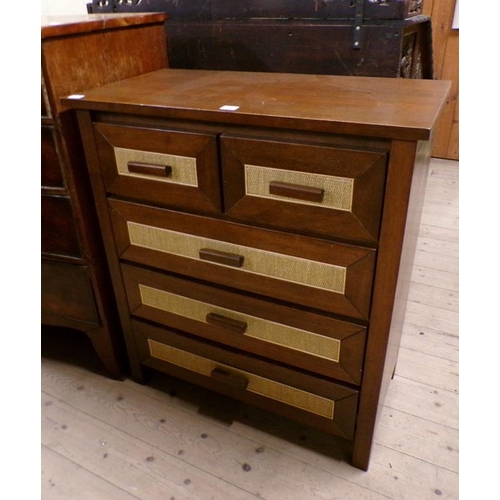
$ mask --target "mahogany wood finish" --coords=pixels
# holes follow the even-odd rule
[[[77,109],[95,199],[134,378],[144,382],[146,368],[160,370],[279,413],[352,441],[352,465],[367,470],[378,411],[395,366],[407,294],[407,273],[412,264],[415,244],[413,229],[418,222],[433,130],[450,87],[449,82],[425,80],[400,80],[335,76],[172,70],[155,72],[89,91],[80,99],[63,98],[63,104]],[[103,174],[114,166],[111,149],[103,155],[99,131],[109,126],[134,127],[139,131],[209,134],[217,144],[214,161],[204,163],[204,169],[219,180],[220,209],[197,202],[179,206],[176,193],[147,201],[142,191],[121,193],[111,191]],[[352,207],[328,208],[327,215],[308,210],[309,228],[289,215],[309,208],[310,200],[292,199],[263,206],[256,195],[235,199],[234,191],[245,193],[249,179],[244,175],[230,177],[224,145],[228,138],[239,138],[249,156],[239,164],[276,168],[304,180],[318,175],[352,180]],[[340,343],[340,360],[319,359],[314,344],[296,349],[275,343],[232,331],[220,316],[240,321],[249,329],[253,318],[289,325]],[[327,225],[338,211],[368,213],[373,210],[376,229],[369,240],[347,222],[332,225],[324,233],[318,232],[317,216]],[[199,259],[199,251],[207,248],[244,257],[240,267]],[[279,393],[256,394],[255,381],[288,391],[296,396],[284,403]],[[366,165],[379,164],[369,181],[363,180]],[[245,201],[241,219],[231,212]],[[317,161],[331,148],[330,163]],[[339,291],[327,289],[341,275]],[[155,296],[151,303],[142,296],[148,288]],[[191,314],[202,303],[201,318]],[[217,315],[215,324],[206,318],[210,313]],[[328,408],[316,411],[318,400]],[[153,141],[149,145],[154,151],[161,143]],[[332,273],[326,283],[322,281],[327,270]],[[301,281],[293,274],[297,263]],[[364,194],[356,202],[357,188]],[[326,417],[331,404],[333,419]],[[298,332],[286,339],[295,342]],[[287,145],[294,154],[286,156]],[[324,198],[332,195],[325,187]]]
[[[206,248],[199,249],[199,257],[203,260],[225,265],[238,268],[242,267],[244,260],[244,256],[234,254],[215,250]]]
[[[165,14],[113,14],[105,15],[43,17],[41,25],[42,101],[41,164],[42,283],[41,290],[42,323],[73,328],[88,333],[96,352],[111,376],[122,379],[126,367],[117,312],[104,252],[75,114],[60,103],[60,97],[91,86],[96,86],[167,66],[165,23]]]
[[[275,181],[271,181],[269,184],[269,194],[310,201],[318,202],[322,202],[324,197],[324,189],[298,185]]]
[[[228,329],[234,332],[244,334],[247,328],[247,324],[244,322],[236,320],[214,313],[210,313],[206,315],[206,322],[215,325]]]
[[[172,167],[168,165],[163,166],[154,164],[143,163],[139,162],[135,162],[129,161],[127,165],[129,172],[147,175],[151,175],[161,177],[170,177],[172,173]]]

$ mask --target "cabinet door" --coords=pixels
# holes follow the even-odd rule
[[[216,136],[209,134],[140,128],[100,123],[96,123],[95,133],[102,174],[107,190],[113,194],[163,205],[196,210],[206,212],[220,212],[220,191]]]
[[[387,153],[348,149],[323,145],[273,141],[251,138],[234,137],[223,135],[221,139],[225,210],[230,217],[252,223],[311,234],[368,242],[374,244],[378,240],[387,160]]]

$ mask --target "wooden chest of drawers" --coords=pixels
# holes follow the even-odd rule
[[[63,99],[65,105],[76,107],[134,379],[144,382],[146,369],[160,370],[351,440],[353,466],[367,469],[378,409],[395,366],[409,278],[420,214],[432,130],[449,88],[448,82],[345,77],[176,70],[162,70]]]
[[[101,85],[167,66],[165,23],[166,14],[122,14],[43,17],[41,25],[41,63],[42,67],[41,104],[41,300],[42,324],[66,327],[85,332],[89,337],[98,356],[109,373],[116,378],[124,377],[125,365],[118,316],[101,238],[77,123],[73,111],[60,104],[59,97],[86,87]],[[154,51],[150,49],[151,44],[158,46]]]

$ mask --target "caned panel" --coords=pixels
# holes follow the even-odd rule
[[[231,373],[242,376],[249,382],[245,390],[321,416],[330,419],[334,419],[334,401],[272,380],[216,362],[212,360],[148,339],[149,350],[152,357],[198,373],[210,377],[214,369],[219,368],[228,369]]]
[[[339,362],[341,344],[339,340],[263,319],[249,315],[239,313],[229,309],[216,306],[175,294],[140,284],[139,287],[142,304],[205,323],[207,315],[211,313],[219,314],[225,317],[246,323],[247,327],[243,335],[265,341],[336,362]]]
[[[146,151],[116,147],[115,146],[114,150],[117,169],[120,175],[152,179],[156,181],[178,184],[197,187],[198,183],[196,158]],[[162,177],[130,172],[128,166],[128,162],[136,162],[160,166],[170,166],[172,169],[169,177]]]
[[[336,210],[352,211],[354,184],[354,179],[280,169],[245,164],[245,184],[246,194],[263,198],[276,199],[306,205],[319,206]],[[321,189],[324,191],[323,200],[320,202],[301,200],[295,198],[278,195],[271,195],[269,192],[270,183],[274,181],[282,182],[298,186],[303,186]]]
[[[137,246],[173,254],[192,259],[199,260],[199,251],[203,248],[244,256],[243,266],[237,270],[310,286],[344,295],[345,291],[347,268],[330,264],[300,258],[210,239],[127,221],[127,226],[131,244]]]

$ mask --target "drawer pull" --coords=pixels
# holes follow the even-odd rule
[[[289,197],[307,201],[318,202],[322,202],[324,197],[324,189],[312,187],[296,185],[292,184],[275,181],[271,181],[269,187],[269,193],[273,195]]]
[[[199,255],[200,259],[216,263],[230,266],[235,267],[242,267],[244,259],[244,257],[240,255],[209,249],[204,248],[199,250]]]
[[[234,331],[235,333],[239,333],[244,334],[247,328],[247,323],[237,320],[220,315],[215,313],[210,313],[206,315],[206,322],[213,325],[218,326]]]
[[[225,370],[221,368],[214,368],[211,372],[211,378],[218,381],[236,388],[246,389],[249,382],[248,379],[241,375]]]
[[[128,161],[127,165],[129,172],[138,174],[151,175],[161,177],[170,177],[172,174],[172,167],[168,165],[163,166],[161,165],[151,164],[138,162]]]

